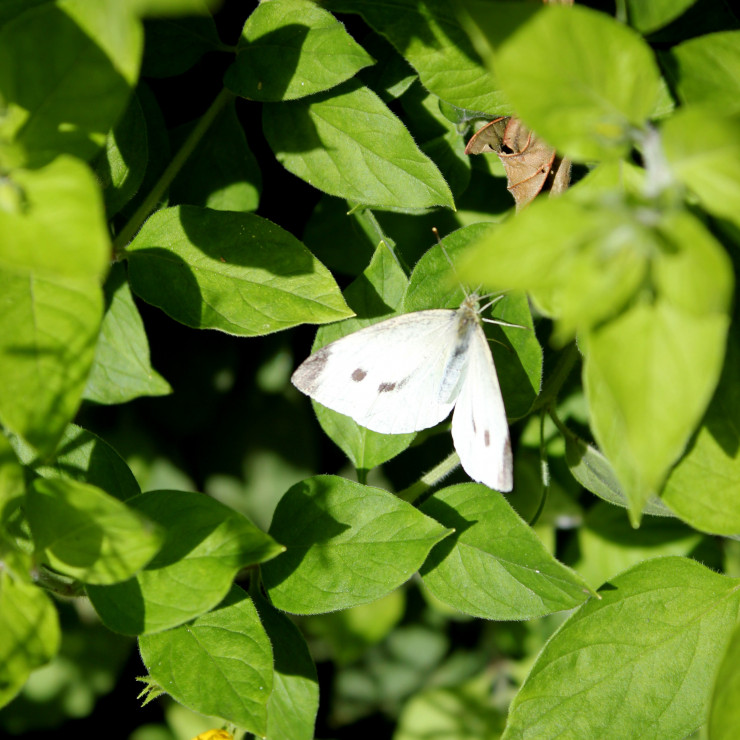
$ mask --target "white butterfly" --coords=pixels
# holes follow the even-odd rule
[[[441,422],[453,408],[452,437],[463,468],[471,478],[499,491],[510,491],[512,487],[512,457],[506,413],[491,353],[479,319],[478,297],[473,295],[466,298],[458,310],[439,309],[419,311],[391,318],[352,333],[321,348],[301,364],[290,379],[298,389],[323,405],[350,417],[363,426],[380,433],[397,434],[422,430]]]

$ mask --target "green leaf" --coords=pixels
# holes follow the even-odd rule
[[[537,200],[515,218],[485,233],[461,262],[460,273],[470,281],[477,280],[492,289],[525,290],[530,292],[541,310],[557,319],[555,339],[559,344],[567,341],[576,332],[602,322],[621,309],[642,283],[648,268],[647,257],[657,249],[655,234],[637,218],[634,210],[618,204],[603,205],[599,202],[586,202],[565,196],[557,199]]]
[[[372,33],[363,39],[363,44],[365,48],[372,57],[377,60],[373,66],[366,68],[360,72],[359,77],[367,86],[375,92],[387,103],[402,96],[409,88],[417,78],[414,70],[408,63],[382,36]]]
[[[263,627],[271,643],[274,655],[273,689],[267,705],[267,730],[266,737],[272,740],[313,740],[313,731],[319,703],[319,688],[316,670],[307,645],[300,632],[290,619],[275,609],[260,595],[253,599]]]
[[[94,347],[102,314],[102,293],[99,285],[109,254],[110,247],[99,191],[89,170],[81,163],[69,157],[59,157],[49,165],[35,170],[17,170],[0,185],[7,206],[0,211],[0,398],[0,417],[7,428],[21,435],[40,450],[50,452],[77,410],[94,354]]]
[[[20,460],[42,478],[71,480],[94,485],[120,501],[125,501],[141,493],[140,487],[130,469],[118,453],[102,439],[91,432],[71,423],[64,432],[56,450],[48,459],[40,459],[35,451],[18,437],[11,437],[11,443]]]
[[[190,155],[170,187],[170,203],[187,204],[228,211],[255,211],[259,204],[262,181],[259,166],[247,143],[243,129],[237,116],[233,102],[226,106]],[[189,124],[177,132],[183,136],[193,130]]]
[[[679,111],[665,122],[661,128],[662,140],[666,157],[673,173],[687,188],[697,195],[702,206],[712,214],[731,220],[740,226],[740,115],[728,116],[712,108],[688,107]],[[701,137],[691,135],[691,131],[701,131]]]
[[[329,343],[378,321],[394,315],[401,304],[408,280],[387,244],[381,241],[366,270],[346,290],[345,299],[357,316],[342,322],[321,327],[318,331],[312,349],[312,353]],[[357,470],[367,471],[394,457],[410,446],[416,433],[393,435],[382,434],[365,428],[349,417],[312,402],[313,407],[322,429],[344,452]]]
[[[23,468],[20,464],[7,437],[0,432],[0,561],[2,565],[1,571],[29,585],[33,584],[31,576],[34,566],[31,557],[32,546],[29,541],[29,535],[24,516],[23,507],[25,500],[26,481]],[[2,704],[4,693],[8,688],[0,677],[0,704]]]
[[[351,81],[337,90],[286,103],[265,105],[263,111],[263,128],[267,139],[278,160],[291,172],[324,192],[366,205],[408,209],[428,208],[439,205],[454,208],[454,202],[449,188],[435,165],[418,148],[408,131],[400,121],[371,90]]]
[[[126,278],[125,270],[122,265],[114,265],[105,286],[107,308],[102,324],[93,366],[84,393],[84,399],[103,404],[120,404],[141,396],[153,396],[166,395],[172,391],[169,385],[150,365],[148,343],[142,320],[134,303]]]
[[[251,214],[216,211],[187,206],[158,210],[144,225],[125,252],[129,262],[129,277],[133,291],[145,301],[160,308],[177,321],[193,328],[210,328],[241,336],[263,335],[304,323],[326,323],[352,315],[331,275],[295,237],[271,222]]]
[[[508,418],[516,418],[526,415],[540,390],[542,379],[542,349],[535,334],[527,297],[523,292],[511,292],[495,303],[491,310],[491,318],[518,325],[516,328],[485,325],[486,334],[492,341],[491,348]],[[417,263],[410,277],[408,290],[404,299],[404,308],[409,311],[431,308],[458,308],[466,297],[456,268],[463,259],[462,255],[468,247],[484,237],[490,230],[490,224],[471,224],[450,233],[436,246],[429,249]],[[476,288],[480,285],[479,276],[471,279],[470,287]]]
[[[374,63],[372,57],[347,33],[342,24],[323,8],[308,0],[274,0],[257,6],[245,23],[240,40],[237,58],[227,71],[224,80],[226,86],[236,94],[249,99],[263,101],[291,100],[327,90],[351,78],[361,69]]]
[[[293,486],[283,497],[276,508],[270,530],[271,535],[286,544],[287,552],[262,567],[264,584],[274,605],[279,609],[298,614],[315,614],[350,607],[377,599],[403,584],[423,562],[432,546],[448,534],[446,529],[386,491],[332,476],[316,476]]]
[[[182,626],[152,635],[142,636],[139,640],[141,655],[151,678],[167,691],[176,701],[201,714],[220,717],[264,738],[267,728],[267,707],[273,688],[273,656],[271,646],[254,605],[245,592],[234,585],[217,608]]]
[[[421,4],[413,0],[395,0],[392,4],[378,3],[371,0],[329,0],[321,4],[335,12],[359,13],[370,26],[389,41],[417,72],[424,87],[438,97],[460,108],[487,113],[507,112],[504,97],[494,87],[489,74],[459,23],[453,5],[445,0],[426,0]]]
[[[453,486],[437,491],[421,506],[420,510],[455,532],[433,548],[421,571],[424,583],[435,597],[464,613],[487,619],[504,620],[530,619],[577,606],[589,596],[589,588],[577,575],[553,558],[531,529],[508,504],[503,496],[482,485],[469,483]]]
[[[715,681],[707,725],[707,736],[713,740],[733,740],[737,733],[737,729],[740,725],[740,672],[737,667],[740,663],[740,629],[736,628],[732,636],[719,668]]]
[[[626,6],[630,25],[643,34],[648,34],[666,25],[679,16],[698,0],[653,0],[647,3],[642,0],[626,0]]]
[[[702,534],[690,528],[676,519],[669,519],[665,517],[647,517],[641,521],[639,529],[633,528],[625,511],[603,502],[599,502],[588,509],[581,527],[577,531],[579,559],[575,567],[579,575],[592,585],[599,586],[618,573],[651,558],[670,555],[686,556],[695,551],[704,538]]]
[[[607,502],[622,508],[629,508],[629,502],[622,489],[615,473],[608,461],[596,448],[573,435],[565,435],[565,460],[573,477],[585,488]],[[673,513],[663,502],[660,498],[654,497],[647,501],[643,513],[663,517],[674,517]]]
[[[107,2],[102,4],[97,0],[60,0],[40,5],[8,22],[0,31],[0,86],[5,114],[0,122],[0,139],[14,143],[13,151],[5,150],[6,164],[46,161],[58,153],[69,153],[84,159],[91,158],[103,145],[107,134],[123,112],[137,78],[143,42],[142,29],[137,19],[129,13],[125,3]]]
[[[145,118],[138,95],[134,95],[123,115],[114,128],[108,132],[104,150],[96,157],[92,164],[94,171],[103,189],[106,211],[109,216],[117,214],[121,209],[138,191],[143,181],[146,170],[149,153]]]
[[[0,569],[0,707],[5,706],[20,691],[31,671],[48,662],[58,651],[60,642],[60,631],[56,608],[47,594],[35,585],[28,585],[14,580],[6,569]]]
[[[736,111],[740,108],[740,29],[702,35],[688,40],[674,46],[662,59],[679,98],[684,103],[709,103],[726,113]]]
[[[145,24],[146,41],[142,63],[142,76],[160,78],[175,76],[187,71],[207,52],[216,51],[225,51],[229,48],[221,43],[213,18],[207,15],[171,18],[153,18]],[[201,3],[203,14],[207,12],[205,3]],[[190,0],[191,5],[199,0]]]
[[[651,50],[637,33],[603,13],[579,6],[570,7],[548,6],[538,12],[499,46],[494,56],[494,71],[507,97],[520,117],[547,142],[577,162],[619,156],[628,149],[631,126],[642,126],[653,111],[660,91],[660,75]]]
[[[600,591],[601,599],[593,599],[578,610],[548,642],[512,704],[504,738],[576,736],[581,737],[636,737],[659,740],[689,736],[705,719],[717,664],[724,652],[738,616],[738,581],[715,573],[693,561],[673,556],[647,561],[614,578]]]
[[[665,241],[664,250],[653,261],[651,271],[656,296],[634,304],[619,316],[583,335],[581,341],[585,356],[583,375],[591,416],[591,426],[597,441],[611,463],[628,498],[633,521],[637,521],[646,501],[660,491],[669,468],[681,454],[706,409],[720,374],[729,319],[726,313],[732,288],[732,279],[726,254],[701,223],[684,211],[666,214],[658,232]]]
[[[147,518],[94,486],[63,479],[47,479],[37,478],[30,486],[27,494],[26,513],[36,549],[46,563],[61,573],[89,584],[111,584],[126,580],[148,563],[159,550],[163,541],[163,533]]]
[[[153,633],[179,625],[211,609],[225,597],[237,572],[243,568],[272,558],[284,549],[242,515],[205,495],[178,491],[156,491],[146,493],[128,503],[131,507],[159,525],[165,532],[165,541],[158,554],[145,568],[128,581],[108,587],[87,587],[88,595],[104,623],[112,630],[126,634]]]
[[[740,347],[736,331],[730,335],[723,372],[711,403],[696,435],[692,440],[686,453],[670,473],[662,494],[663,500],[677,515],[697,529],[707,532],[728,535],[740,533],[740,504],[737,493],[740,482],[740,434],[737,424],[740,413],[740,398],[737,381],[740,374]]]

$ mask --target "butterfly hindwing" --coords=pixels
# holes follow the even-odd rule
[[[455,349],[458,332],[457,311],[436,309],[398,316],[362,329],[327,345],[310,356],[293,374],[292,381],[297,388],[328,408],[352,417],[359,424],[381,433],[406,433],[433,426],[449,414],[456,399],[440,396],[445,373]]]
[[[452,435],[455,448],[460,458],[462,467],[471,478],[499,491],[510,491],[513,486],[511,446],[505,409],[495,368],[486,337],[480,325],[476,324],[469,342],[467,367],[456,403],[452,423]]]

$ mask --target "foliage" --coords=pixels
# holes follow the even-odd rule
[[[149,697],[164,694],[209,720],[179,720],[171,702],[164,737],[254,735],[272,740],[308,740],[317,735],[484,740],[497,737],[682,738],[702,729],[711,739],[737,736],[740,576],[740,338],[732,296],[740,242],[740,21],[720,0],[619,0],[614,17],[600,7],[485,0],[265,0],[258,4],[196,0],[8,0],[0,6],[0,702],[0,726],[14,734],[91,713],[97,696],[111,690],[131,640],[137,639]],[[314,349],[390,315],[461,305],[463,284],[502,293],[490,312],[502,324],[487,327],[514,443],[514,491],[506,496],[468,480],[457,467],[447,425],[404,435],[381,435],[302,397],[289,383],[290,371]],[[478,128],[503,116],[521,118],[522,151],[511,152],[503,123],[469,155],[465,145]],[[531,171],[535,190],[514,209],[511,156]],[[47,686],[86,686],[76,709]],[[553,161],[574,184],[546,191]],[[126,676],[119,701],[133,717],[133,680]],[[530,165],[530,130],[548,163]],[[86,679],[92,665],[107,676],[101,684]]]

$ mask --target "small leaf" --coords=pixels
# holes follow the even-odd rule
[[[262,567],[264,584],[274,605],[282,610],[297,614],[317,614],[369,602],[386,594],[404,583],[423,562],[432,546],[449,532],[410,505],[387,492],[334,476],[316,476],[294,486],[283,496],[275,511],[269,533],[286,544],[287,552]]]
[[[460,108],[492,114],[509,112],[503,94],[496,89],[483,63],[459,23],[454,6],[446,0],[426,0],[422,5],[415,0],[397,0],[391,5],[368,0],[326,0],[321,4],[335,12],[359,13],[369,26],[389,41],[419,74],[420,81],[426,89],[441,99]]]
[[[26,513],[36,549],[47,563],[59,572],[89,584],[112,584],[126,580],[147,564],[160,549],[164,534],[145,517],[93,486],[67,480],[38,478],[34,481],[27,492]]]
[[[686,104],[699,103],[711,104],[724,113],[736,112],[740,107],[740,29],[706,34],[688,40],[674,46],[662,58],[681,102]]]
[[[327,325],[318,330],[312,351],[316,351],[327,344],[371,324],[389,317],[395,313],[400,306],[408,281],[387,245],[381,242],[366,270],[346,289],[345,298],[356,316],[339,323]],[[349,417],[312,402],[315,412],[323,430],[345,453],[356,469],[367,471],[398,455],[410,445],[415,437],[415,433],[398,435],[381,434],[365,428]]]
[[[147,302],[159,307],[177,321],[194,328],[210,328],[241,336],[263,335],[304,323],[326,323],[353,315],[346,305],[332,276],[295,237],[271,222],[251,214],[217,211],[187,206],[159,210],[148,220],[127,249],[131,285],[134,292]]]
[[[244,131],[237,116],[233,101],[225,107],[190,155],[170,187],[170,203],[195,205],[225,211],[254,211],[258,208],[262,184],[261,173],[256,158],[248,146]],[[185,135],[193,130],[192,124],[178,128],[173,137],[178,148]]]
[[[631,126],[643,126],[653,110],[660,90],[660,76],[651,49],[637,33],[603,13],[579,6],[565,8],[551,5],[543,8],[517,30],[496,50],[493,60],[495,74],[517,114],[540,136],[565,155],[577,161],[619,156],[627,150]]]
[[[666,157],[673,173],[686,187],[697,195],[702,206],[712,214],[732,220],[736,225],[740,225],[740,115],[729,116],[712,108],[688,107],[679,111],[662,125],[661,134]],[[698,136],[686,135],[690,131],[700,131]]]
[[[153,633],[179,625],[211,609],[223,599],[238,571],[275,556],[284,549],[242,515],[203,494],[174,491],[155,491],[146,493],[128,503],[131,507],[159,525],[165,532],[165,541],[158,554],[147,566],[128,581],[108,587],[87,587],[88,595],[104,623],[112,630],[126,634]]]
[[[697,0],[652,0],[648,3],[638,0],[626,0],[626,6],[630,25],[643,34],[648,34],[666,25],[679,16],[688,8],[694,4]]]
[[[141,493],[141,489],[130,469],[118,453],[102,439],[91,432],[71,423],[66,429],[55,452],[47,459],[40,460],[35,451],[18,437],[11,437],[11,443],[21,462],[43,478],[52,479],[66,479],[94,485],[123,502]]]
[[[267,101],[292,100],[329,89],[351,78],[361,69],[374,63],[372,57],[347,33],[342,24],[323,8],[308,0],[274,0],[259,5],[248,18],[242,31],[237,58],[227,71],[224,79],[226,86],[238,95],[252,100]]]
[[[676,557],[648,560],[612,579],[600,592],[601,599],[588,602],[577,611],[548,642],[512,704],[504,740],[527,737],[555,737],[575,733],[580,737],[636,737],[659,740],[684,738],[696,730],[705,719],[717,664],[726,648],[738,616],[738,580],[714,573],[695,561]]]
[[[565,435],[565,441],[566,445],[565,458],[571,473],[578,482],[587,490],[609,503],[624,508],[629,508],[629,503],[609,462],[596,448],[577,437],[570,435]],[[643,513],[663,517],[671,517],[675,516],[659,497],[653,497],[646,503]]]
[[[0,568],[0,707],[7,705],[23,686],[31,671],[48,662],[58,652],[60,641],[60,628],[56,609],[48,595],[37,586],[25,584],[14,580],[6,569]]]
[[[267,738],[274,740],[313,740],[313,733],[319,702],[319,689],[316,669],[303,636],[290,619],[275,609],[263,597],[256,597],[254,601],[264,629],[272,645],[274,656],[274,666],[273,689],[267,705]]]
[[[740,351],[737,334],[732,332],[729,340],[723,372],[711,403],[697,432],[685,454],[671,472],[662,494],[663,500],[681,518],[697,529],[716,534],[731,535],[740,533],[740,504],[737,493],[740,482],[740,434],[737,424],[740,413],[740,399],[737,382],[740,372]]]
[[[264,738],[267,727],[267,705],[273,689],[273,657],[270,641],[262,626],[255,606],[244,591],[237,586],[232,586],[228,594],[217,608],[184,625],[156,634],[139,637],[139,645],[142,658],[151,677],[177,701],[200,714],[220,717]]]
[[[455,532],[433,549],[421,570],[424,583],[436,598],[467,614],[488,619],[505,620],[530,619],[577,606],[588,597],[590,589],[577,575],[552,557],[534,533],[508,504],[503,496],[479,484],[459,484],[434,493],[421,507],[422,511]]]
[[[315,187],[327,193],[366,205],[416,209],[443,206],[455,208],[450,190],[436,166],[420,151],[406,128],[372,91],[351,81],[336,90],[287,103],[265,105],[263,111],[263,129],[273,152],[286,169]]]
[[[88,400],[103,404],[120,404],[141,396],[157,396],[171,393],[170,385],[150,366],[148,342],[142,320],[134,303],[122,265],[114,265],[105,286],[106,308],[96,349],[95,358],[83,397]]]

